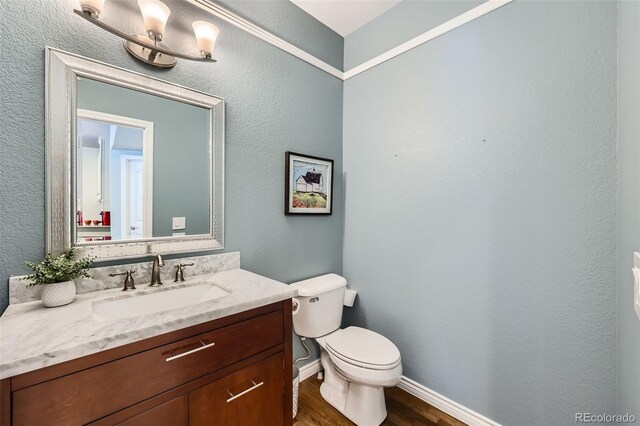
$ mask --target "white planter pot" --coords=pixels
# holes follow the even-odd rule
[[[70,303],[74,300],[76,293],[76,287],[74,281],[69,281],[65,282],[52,284],[43,284],[42,295],[41,297],[44,307],[54,307],[66,305]]]

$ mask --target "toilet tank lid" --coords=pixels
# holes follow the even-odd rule
[[[298,289],[298,296],[305,297],[310,297],[322,294],[342,287],[346,287],[347,282],[345,278],[336,274],[331,273],[290,284]]]

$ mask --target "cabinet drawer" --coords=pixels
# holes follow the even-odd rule
[[[270,313],[117,360],[13,392],[13,425],[52,424],[70,425],[87,423],[231,364],[283,342],[283,314],[281,310]]]
[[[284,357],[280,353],[196,390],[189,393],[189,426],[235,426],[239,425],[248,426],[279,426],[283,425],[284,405]]]
[[[162,425],[173,426],[188,426],[188,399],[187,394],[176,398],[138,415],[118,424],[118,426],[158,426]]]

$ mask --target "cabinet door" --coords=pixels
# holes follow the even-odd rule
[[[121,426],[187,426],[188,418],[188,398],[186,394],[151,409],[127,420],[117,425]]]
[[[284,401],[284,356],[280,353],[196,390],[189,394],[189,424],[193,426],[210,425],[223,426],[227,425],[232,426],[264,426],[275,425],[279,426],[283,425]],[[291,413],[291,406],[287,412]]]

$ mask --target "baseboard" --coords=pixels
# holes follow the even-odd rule
[[[317,359],[300,368],[300,381],[306,380],[308,378],[313,376],[317,373],[322,370],[322,367],[320,359]]]
[[[445,413],[471,426],[501,426],[498,423],[468,408],[463,406],[436,392],[402,375],[400,382],[397,386],[401,389],[411,394],[433,406]],[[319,358],[300,368],[300,382],[308,378],[313,376],[323,369]]]
[[[499,424],[484,416],[468,408],[463,406],[432,390],[402,375],[398,387],[424,401],[455,418],[471,426],[500,426]]]

